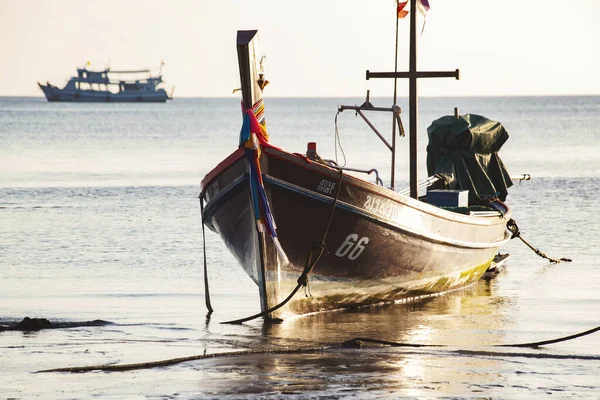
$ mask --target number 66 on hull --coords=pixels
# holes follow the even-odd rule
[[[364,251],[365,247],[369,242],[369,237],[363,237],[359,239],[358,235],[354,233],[348,235],[340,246],[335,253],[336,256],[342,258],[346,257],[350,260],[356,260],[361,254]]]

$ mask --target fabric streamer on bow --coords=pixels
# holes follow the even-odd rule
[[[264,186],[260,164],[261,147],[272,147],[268,142],[268,137],[264,114],[264,105],[261,98],[251,109],[244,110],[243,124],[240,134],[240,140],[239,147],[244,149],[250,172],[249,185],[258,232],[267,232],[271,237],[280,258],[283,263],[289,263],[289,260],[277,237],[276,226],[271,210]]]

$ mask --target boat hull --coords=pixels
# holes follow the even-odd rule
[[[469,285],[480,279],[490,265],[500,246],[508,240],[505,226],[510,214],[509,209],[504,209],[504,217],[476,217],[454,213],[422,202],[349,175],[341,175],[339,170],[313,163],[302,157],[273,148],[265,148],[260,159],[264,184],[277,228],[278,238],[289,259],[289,264],[282,263],[271,238],[257,230],[250,196],[247,164],[243,151],[237,150],[205,177],[201,195],[206,203],[203,218],[208,227],[219,234],[247,273],[258,286],[263,311],[277,305],[291,293],[307,263],[312,263],[320,252],[319,242],[323,241],[326,249],[310,273],[306,293],[298,292],[289,303],[271,316],[281,319],[291,313],[301,314],[408,299],[440,293]]]
[[[159,89],[154,92],[125,92],[115,93],[108,91],[84,90],[77,90],[61,89],[55,86],[39,84],[47,100],[51,102],[140,102],[166,102],[169,98],[164,89]]]

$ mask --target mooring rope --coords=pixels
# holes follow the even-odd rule
[[[538,348],[544,345],[557,343],[575,339],[581,337],[594,333],[600,330],[600,325],[598,327],[572,335],[549,340],[525,343],[511,344],[492,345],[489,347],[515,347]],[[401,343],[375,339],[365,338],[355,338],[343,343],[345,347],[360,347],[361,342],[380,344],[395,347],[450,347],[447,345],[431,345],[407,343]]]
[[[514,219],[510,219],[507,224],[507,228],[512,234],[511,239],[518,238],[539,256],[548,260],[552,263],[569,262],[573,260],[566,258],[557,258],[559,259],[549,257],[526,241],[521,235],[520,231]]]
[[[199,196],[200,207],[201,211],[201,218],[202,228],[203,244],[204,266],[204,277],[205,299],[205,304],[209,315],[213,313],[213,310],[210,299],[209,286],[207,271],[206,243],[205,236],[205,226],[203,208],[203,199],[202,192]]]
[[[96,371],[125,371],[141,369],[145,369],[168,366],[184,362],[205,359],[229,357],[262,354],[296,354],[321,352],[332,347],[328,346],[320,346],[322,347],[289,348],[266,350],[246,350],[238,351],[196,355],[184,357],[148,362],[125,364],[118,364],[93,366],[73,367],[59,368],[36,371],[37,373],[50,372],[67,372],[78,373]]]
[[[321,353],[330,350],[347,348],[360,349],[365,349],[364,343],[370,343],[395,347],[425,348],[436,347],[452,347],[448,345],[403,343],[367,338],[353,338],[342,343],[315,347],[299,347],[263,350],[247,350],[197,355],[147,362],[128,364],[119,364],[73,367],[57,368],[37,371],[37,373],[52,372],[64,372],[79,373],[95,371],[104,371],[108,372],[137,370],[168,366],[184,362],[206,359],[253,355]],[[493,345],[488,347],[517,347],[538,348],[542,346],[571,340],[591,334],[600,330],[600,326],[592,329],[572,335],[549,340],[527,343]],[[512,354],[500,353],[493,353],[469,350],[455,350],[462,354],[475,354],[487,356],[509,356]],[[595,360],[600,360],[600,357],[592,356],[579,356],[557,355],[554,358],[575,358]],[[551,359],[552,355],[544,354]],[[522,353],[514,356],[524,356]]]
[[[293,290],[282,302],[264,311],[245,318],[222,322],[220,324],[239,324],[258,318],[266,316],[282,307],[289,302],[301,287],[307,287],[308,283],[308,276],[312,271],[314,267],[323,255],[328,252],[325,243],[339,197],[341,184],[344,174],[342,169],[331,166],[330,167],[338,170],[340,174],[338,182],[337,188],[329,218],[324,233],[323,237],[320,241],[316,241],[313,246],[308,255],[305,267],[302,273],[298,279],[296,287]],[[317,254],[315,258],[313,260],[314,254]]]

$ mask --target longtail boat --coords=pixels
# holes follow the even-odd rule
[[[392,106],[388,108],[373,107],[368,98],[362,106],[339,106],[338,111],[351,110],[362,117],[392,152],[391,184],[385,187],[377,176],[375,182],[352,173],[358,170],[339,166],[318,156],[314,142],[308,144],[306,155],[280,149],[272,144],[267,133],[263,92],[267,84],[256,30],[236,32],[242,99],[242,124],[239,146],[204,177],[201,183],[200,199],[203,224],[219,235],[245,271],[258,286],[262,317],[279,319],[295,315],[420,298],[464,287],[478,281],[494,264],[500,249],[511,237],[506,227],[512,212],[504,201],[512,181],[497,153],[509,136],[501,124],[476,115],[449,115],[434,121],[428,130],[429,140],[427,160],[429,178],[422,181],[417,180],[417,79],[431,77],[459,77],[459,72],[418,71],[416,59],[416,12],[410,12],[410,69],[406,72],[367,72],[367,78],[409,78],[410,188],[398,191],[394,187],[394,166],[397,133],[403,133],[400,108],[396,103],[396,87]],[[367,112],[391,112],[394,120],[391,145],[366,118]],[[418,0],[410,0],[412,10],[416,10]]]

